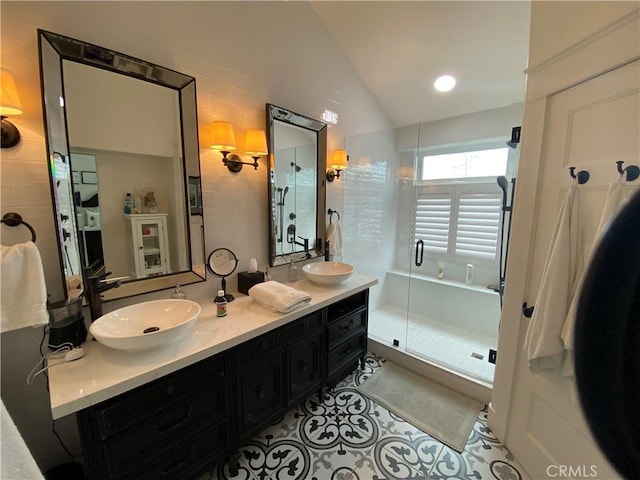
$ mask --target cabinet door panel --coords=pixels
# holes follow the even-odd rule
[[[306,395],[321,386],[321,353],[322,337],[320,333],[300,342],[290,348],[287,352],[288,382],[288,405],[290,406],[298,403]]]
[[[282,352],[263,360],[259,364],[238,373],[239,428],[241,437],[255,431],[266,423],[284,407],[284,392],[283,383],[284,379],[283,358]]]

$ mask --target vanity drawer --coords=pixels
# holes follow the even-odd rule
[[[328,341],[329,349],[333,348],[338,343],[342,340],[354,334],[358,331],[367,327],[367,310],[363,308],[355,314],[346,317],[338,321],[333,323],[328,326]]]
[[[220,461],[226,452],[230,439],[229,433],[230,431],[228,422],[224,420],[191,437],[184,439],[179,443],[175,444],[173,448],[167,449],[147,459],[146,463],[136,465],[137,472],[130,468],[126,468],[127,472],[113,477],[117,479],[128,480],[182,480],[190,478],[196,478],[207,471],[216,461]]]
[[[366,331],[365,331],[343,343],[329,352],[328,357],[328,371],[330,375],[333,371],[333,370],[345,363],[364,355],[366,351],[367,339]]]
[[[96,407],[99,428],[101,438],[105,439],[114,434],[140,423],[205,390],[212,387],[221,381],[225,375],[225,360],[223,355],[218,355],[148,384],[121,396],[116,399],[104,402]]]
[[[139,464],[148,462],[148,458],[156,456],[157,452],[177,445],[182,438],[188,436],[190,432],[201,430],[203,425],[211,424],[224,418],[227,413],[227,404],[226,393],[223,388],[215,388],[170,409],[118,435],[114,435],[104,442],[103,448],[111,476],[123,476],[128,472],[136,469]]]
[[[291,324],[281,327],[272,332],[267,333],[238,347],[235,352],[238,368],[243,368],[256,363],[256,359],[260,359],[263,356],[272,354],[278,351],[282,351],[289,345],[316,332],[321,331],[322,325],[322,316],[321,312],[315,312],[311,314],[295,321]]]
[[[362,308],[366,308],[368,304],[368,289],[350,296],[327,307],[327,320],[329,324],[348,314],[353,313],[357,310]]]

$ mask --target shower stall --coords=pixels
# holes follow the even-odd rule
[[[464,379],[464,383],[479,385],[485,393],[480,400],[486,400],[492,386],[501,309],[500,295],[504,285],[504,258],[507,251],[509,217],[517,160],[517,145],[507,146],[509,129],[521,119],[521,109],[509,109],[496,127],[496,135],[439,143],[438,129],[442,124],[426,124],[346,138],[345,145],[351,159],[342,184],[343,208],[344,260],[354,265],[358,271],[377,277],[380,283],[371,290],[369,322],[369,350],[388,356],[393,355],[395,361],[421,362],[428,366],[428,371],[438,371],[439,381],[445,381],[440,374]],[[486,125],[480,114],[474,114],[477,125]]]

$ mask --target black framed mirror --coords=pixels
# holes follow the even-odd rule
[[[42,95],[54,216],[57,230],[61,270],[67,280],[66,297],[78,296],[82,291],[82,272],[85,267],[102,265],[123,283],[120,287],[104,292],[105,300],[125,297],[206,280],[202,200],[193,196],[201,193],[195,78],[109,49],[43,30],[38,30]]]
[[[268,179],[269,211],[269,253],[271,266],[283,265],[293,261],[312,258],[323,255],[325,232],[326,176],[327,124],[275,105],[266,104],[269,158]]]

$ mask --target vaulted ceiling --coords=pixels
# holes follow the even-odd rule
[[[401,126],[505,106],[523,101],[529,40],[530,2],[526,1],[355,1],[320,1],[311,3],[315,11],[395,126]],[[457,78],[457,87],[447,94],[434,91],[433,84],[435,78],[442,74],[450,74]]]

